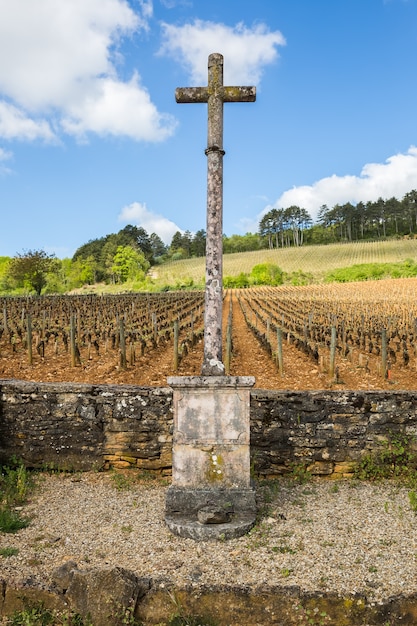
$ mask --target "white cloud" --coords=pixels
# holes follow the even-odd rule
[[[11,152],[5,150],[0,147],[0,175],[7,175],[12,173],[12,170],[7,167],[2,163],[5,161],[10,160],[13,156]]]
[[[36,139],[40,139],[48,142],[55,140],[55,135],[49,124],[46,120],[34,120],[27,116],[24,112],[13,105],[0,100],[0,136],[9,140],[15,139],[31,141]]]
[[[311,185],[306,185],[287,190],[277,199],[274,206],[280,208],[286,208],[292,205],[297,205],[308,210],[315,220],[319,209],[324,203],[330,207],[348,202],[355,204],[360,201],[374,201],[381,197],[385,199],[392,197],[400,199],[408,192],[417,187],[417,147],[411,146],[406,153],[400,153],[386,159],[385,163],[371,163],[365,164],[359,176],[350,175],[342,176],[333,175],[319,180]],[[273,207],[269,206],[262,211],[260,218]]]
[[[13,155],[12,154],[12,153],[1,148],[0,149],[0,161],[3,161],[11,159]]]
[[[188,7],[192,6],[192,0],[160,0],[161,3],[165,8],[170,9],[175,9],[173,8],[184,6],[184,7],[188,6]]]
[[[145,29],[148,30],[149,26],[148,25],[148,21],[152,18],[153,14],[153,0],[138,0],[141,7],[144,24]]]
[[[119,221],[130,223],[144,228],[148,234],[156,233],[163,240],[165,244],[170,244],[173,236],[177,231],[183,232],[175,223],[161,215],[152,212],[148,210],[145,203],[133,202],[133,203],[123,208],[118,217]]]
[[[68,133],[80,134],[92,132],[127,135],[137,140],[162,140],[174,130],[172,120],[158,112],[136,74],[127,83],[118,78],[117,69],[123,59],[118,50],[119,43],[136,32],[147,30],[152,11],[152,0],[140,0],[135,4],[136,12],[126,0],[66,0],[57,4],[56,0],[0,0],[0,95],[18,109],[22,117],[36,119],[50,115],[63,120],[62,128]],[[125,122],[132,114],[132,107],[140,107],[135,113],[131,131]],[[1,126],[1,135],[9,137],[13,134],[13,128]]]
[[[225,84],[255,85],[259,84],[264,66],[275,61],[278,57],[277,46],[285,45],[285,39],[279,31],[272,32],[263,24],[257,24],[248,29],[242,22],[233,27],[218,23],[197,20],[192,24],[187,24],[180,26],[165,23],[162,25],[164,42],[159,53],[174,56],[190,73],[190,79],[194,85],[207,84],[207,60],[210,53],[219,52],[225,57],[224,76]]]
[[[145,89],[140,87],[138,75],[136,73],[129,83],[121,83],[110,78],[97,81],[94,90],[87,100],[69,107],[69,115],[62,120],[62,126],[67,133],[82,136],[88,131],[103,135],[107,134],[130,137],[138,140],[155,141],[163,140],[172,133],[176,123],[171,116],[160,114],[152,102],[148,93]]]

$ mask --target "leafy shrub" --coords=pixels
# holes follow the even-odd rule
[[[223,284],[224,288],[244,288],[250,286],[250,280],[248,274],[242,272],[236,276],[226,276],[223,280]]]
[[[270,263],[263,263],[261,264],[255,265],[252,269],[250,276],[250,280],[251,284],[256,285],[272,285],[274,286],[283,284],[283,271],[277,265]]]
[[[46,626],[54,623],[54,616],[52,612],[41,605],[29,607],[21,611],[16,611],[8,621],[9,626]]]
[[[301,270],[297,270],[285,276],[285,280],[290,282],[293,286],[303,286],[311,284],[314,282],[314,278],[313,274],[309,272],[305,272]]]
[[[391,478],[400,478],[406,481],[414,483],[417,479],[417,456],[412,446],[413,439],[402,433],[391,433],[390,438],[382,442],[381,449],[365,456],[359,463],[355,470],[355,476],[360,479],[373,480]]]
[[[325,275],[325,282],[347,282],[371,280],[378,280],[388,278],[412,277],[417,276],[417,263],[411,259],[407,259],[399,263],[377,263],[357,264],[349,267],[336,269],[329,272]]]
[[[12,460],[8,466],[0,466],[0,503],[7,504],[20,504],[25,501],[31,483],[30,476],[23,464],[14,460]]]

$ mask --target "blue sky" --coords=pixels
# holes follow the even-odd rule
[[[208,53],[219,52],[224,55],[226,85],[257,85],[256,103],[226,103],[224,119],[224,232],[229,235],[256,231],[261,215],[273,207],[302,206],[315,217],[321,205],[402,196],[417,185],[417,0],[0,0],[0,255],[12,256],[25,250],[41,248],[62,258],[72,255],[86,241],[120,230],[128,223],[143,226],[149,234],[156,231],[168,244],[177,230],[194,232],[206,226],[206,157],[207,105],[175,104],[175,87],[206,85]]]

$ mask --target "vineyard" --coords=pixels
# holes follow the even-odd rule
[[[257,387],[273,389],[415,389],[417,372],[417,279],[396,279],[370,282],[325,285],[265,287],[226,291],[224,298],[224,362],[230,375],[254,375]],[[204,293],[199,291],[156,294],[143,293],[107,296],[48,296],[37,298],[1,298],[0,343],[0,377],[49,382],[76,382],[165,386],[167,375],[199,375],[203,357],[203,329]]]
[[[293,247],[289,248],[267,249],[249,252],[226,254],[223,258],[223,268],[224,276],[238,276],[241,272],[249,274],[254,266],[261,263],[270,263],[278,265],[285,273],[303,272],[314,276],[314,282],[319,282],[327,272],[356,264],[375,263],[394,263],[417,258],[417,239],[403,239],[402,240],[370,241],[331,244],[327,245]],[[205,257],[200,257],[169,262],[153,268],[153,274],[160,284],[188,284],[190,280],[203,284],[205,269]]]

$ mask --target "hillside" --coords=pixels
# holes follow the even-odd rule
[[[347,243],[262,250],[224,255],[223,276],[236,276],[242,272],[249,274],[254,266],[260,263],[272,263],[277,265],[287,274],[300,271],[307,274],[312,274],[315,282],[321,282],[326,272],[335,269],[363,263],[395,263],[409,258],[417,260],[417,240],[411,239]],[[152,274],[158,284],[175,285],[186,284],[191,281],[196,285],[204,283],[205,257],[195,258],[175,261],[153,267]]]

